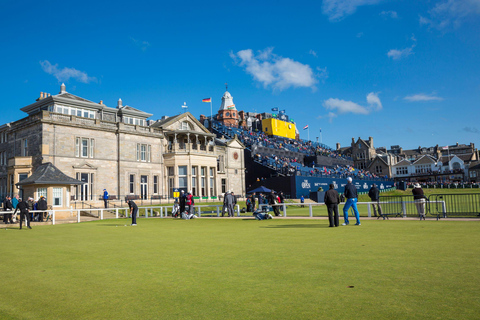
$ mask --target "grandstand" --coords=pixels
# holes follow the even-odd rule
[[[262,132],[256,132],[234,127],[227,126],[218,121],[213,120],[209,129],[221,139],[222,136],[232,138],[236,137],[245,145],[246,183],[247,191],[262,184],[284,192],[292,197],[309,196],[309,191],[316,191],[318,187],[327,188],[330,181],[339,185],[349,177],[363,182],[357,184],[362,188],[370,188],[371,184],[366,181],[378,181],[393,186],[392,180],[381,177],[364,170],[354,169],[352,159],[338,153],[333,149],[323,144],[304,140],[296,140],[275,136],[268,136]],[[302,191],[297,189],[307,189]]]

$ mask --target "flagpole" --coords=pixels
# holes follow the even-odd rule
[[[210,124],[212,126],[213,117],[212,106],[212,98],[210,98],[211,111],[211,115]]]
[[[307,129],[308,139],[308,141],[310,141],[309,136],[309,126]]]

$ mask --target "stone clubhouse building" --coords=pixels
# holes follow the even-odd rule
[[[110,199],[141,199],[152,200],[173,198],[175,189],[191,190],[195,196],[207,199],[214,199],[230,189],[239,195],[245,195],[245,184],[244,147],[238,139],[218,139],[188,112],[169,117],[165,116],[158,120],[147,120],[153,115],[126,105],[119,99],[116,108],[108,107],[102,101],[96,103],[69,93],[63,83],[58,95],[43,94],[33,103],[20,109],[29,115],[17,121],[0,125],[0,196],[19,194],[24,197],[32,197],[36,200],[43,195],[47,197],[47,203],[55,208],[68,208],[76,201],[99,202],[105,188],[110,193]],[[73,180],[63,181],[50,181],[35,185],[35,179],[26,180],[29,184],[17,184],[32,175],[39,168],[44,168],[47,163],[51,171],[58,170],[53,177],[63,174]]]

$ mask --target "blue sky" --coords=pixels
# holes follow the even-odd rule
[[[404,148],[474,142],[478,147],[480,135],[479,112],[480,83],[480,0],[434,0],[430,1],[382,0],[264,1],[202,1],[157,2],[153,1],[119,1],[114,5],[101,1],[4,1],[0,2],[1,60],[2,123],[18,120],[26,115],[18,109],[35,101],[41,91],[57,95],[61,83],[65,82],[68,92],[96,102],[102,101],[113,108],[120,97],[124,104],[155,114],[152,119],[180,113],[184,101],[195,116],[210,113],[210,104],[200,102],[203,98],[212,97],[214,112],[219,108],[226,81],[238,110],[268,112],[274,107],[282,109],[297,122],[302,138],[307,138],[307,131],[300,128],[308,124],[310,140],[315,140],[321,127],[323,142],[333,147],[337,141],[343,146],[349,145],[352,137],[374,138],[375,147],[397,145]]]

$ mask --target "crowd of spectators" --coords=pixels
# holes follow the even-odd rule
[[[257,132],[240,128],[231,127],[227,127],[219,123],[214,123],[214,128],[219,132],[230,137],[236,136],[248,149],[252,150],[254,146],[260,146],[280,150],[292,151],[304,154],[306,156],[312,156],[319,155],[338,159],[351,160],[349,157],[344,156],[324,145],[310,141],[290,139],[266,135],[264,132]],[[314,163],[307,167],[297,159],[283,156],[271,155],[262,155],[258,153],[254,155],[254,160],[263,165],[268,166],[285,175],[296,175],[335,178],[344,178],[351,177],[357,179],[370,179],[368,180],[388,179],[388,176],[380,176],[365,170],[360,170],[348,165],[336,165],[333,167],[319,166]]]
[[[249,149],[256,145],[271,148],[302,153],[308,156],[322,155],[323,156],[339,159],[351,160],[351,158],[341,154],[325,145],[311,141],[299,140],[270,136],[267,135],[263,132],[259,131],[245,130],[241,128],[227,127],[219,123],[215,123],[214,126],[218,131],[231,137],[232,137],[236,134],[238,139]]]

